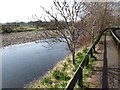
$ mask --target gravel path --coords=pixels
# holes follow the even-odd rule
[[[111,88],[118,88],[118,79],[119,81],[118,74],[119,70],[118,65],[118,51],[116,45],[111,36],[107,35],[106,39],[107,41],[107,55],[108,69],[108,87]]]
[[[93,69],[92,73],[89,78],[88,78],[86,82],[86,86],[89,88],[102,88],[102,76],[103,70],[102,72],[103,68],[103,59],[104,47],[104,43],[103,45],[104,41],[104,37],[102,35],[102,37],[96,48],[98,49],[96,49],[97,51],[97,59],[93,64]]]
[[[98,54],[97,55],[97,59],[94,63],[93,67],[93,71],[91,75],[87,80],[87,85],[85,85],[89,88],[98,88],[102,89],[100,88],[105,87],[111,88],[110,90],[116,89],[114,90],[120,90],[120,85],[119,87],[120,82],[119,73],[120,75],[120,70],[119,66],[120,64],[118,54],[119,56],[120,50],[118,52],[118,50],[113,39],[110,35],[109,32],[106,37],[106,46],[107,50],[106,48],[107,52],[107,62],[106,64],[108,65],[105,65],[105,61],[103,59],[104,47],[104,41],[103,43],[104,38],[103,37],[101,41],[103,44],[100,44],[99,42],[97,50]],[[108,70],[105,70],[106,69]],[[104,81],[105,80],[107,81]],[[108,83],[105,83],[106,82]]]

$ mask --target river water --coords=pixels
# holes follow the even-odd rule
[[[3,48],[0,49],[2,52],[2,88],[20,88],[24,87],[24,85],[37,78],[41,76],[42,77],[45,73],[46,72],[52,68],[55,64],[66,57],[69,53],[69,51],[67,49],[67,45],[63,43],[55,43],[53,48],[46,48],[47,45],[48,47],[48,43],[44,42],[37,43],[33,42],[29,43],[27,43],[18,45],[14,45]]]

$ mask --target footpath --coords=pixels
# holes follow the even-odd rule
[[[101,88],[114,90],[120,90],[120,66],[119,68],[120,64],[120,59],[119,61],[120,57],[119,59],[120,50],[117,49],[115,42],[112,37],[110,33],[108,32],[106,35],[105,33],[103,37],[102,35],[102,37],[99,43],[98,43],[96,51],[97,51],[97,59],[94,63],[93,67],[93,71],[89,78],[87,80],[87,84],[86,84],[88,88],[96,88],[103,89]],[[104,54],[104,49],[106,53],[106,55],[104,55]],[[103,40],[107,39],[106,40],[106,41]]]

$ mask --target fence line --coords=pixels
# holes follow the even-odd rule
[[[104,33],[105,32],[109,30],[115,29],[119,29],[117,28],[107,28],[100,33],[95,41],[91,47],[86,55],[83,59],[76,71],[73,77],[72,79],[71,77],[71,79],[67,85],[66,88],[66,90],[73,90],[76,83],[78,80],[78,84],[81,89],[83,86],[83,68],[88,65],[89,61],[89,55],[92,59],[94,57],[93,54],[94,52],[95,54],[95,47],[99,41],[101,37]]]
[[[113,38],[116,43],[117,48],[119,49],[120,47],[120,41],[116,35],[114,33],[115,30],[120,29],[120,28],[116,28],[118,29],[111,29],[111,31],[110,32],[113,37]]]

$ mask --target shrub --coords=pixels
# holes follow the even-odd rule
[[[83,53],[79,52],[78,52],[76,56],[76,62],[80,64],[83,59],[85,55]]]
[[[77,54],[77,58],[83,58],[84,57],[83,54],[84,53],[78,52]]]
[[[55,70],[55,72],[54,70],[52,75],[56,78],[54,79],[61,80],[65,80],[66,81],[70,79],[70,78],[65,71],[64,73],[59,71],[60,70]]]
[[[83,51],[83,53],[87,54],[85,53],[87,53],[89,49],[88,48],[84,48]]]
[[[42,84],[46,83],[51,84],[52,84],[52,81],[50,77],[46,77],[42,80]]]
[[[67,59],[68,63],[71,63],[71,61],[68,57]]]
[[[63,66],[63,71],[67,69],[68,65],[69,64],[64,63]]]
[[[65,88],[67,84],[67,82],[62,82],[61,85],[62,88]]]
[[[78,67],[78,64],[75,64],[74,67],[73,71],[76,71]]]
[[[94,58],[90,58],[89,65],[88,64],[88,69],[92,70],[93,68],[93,66]]]

